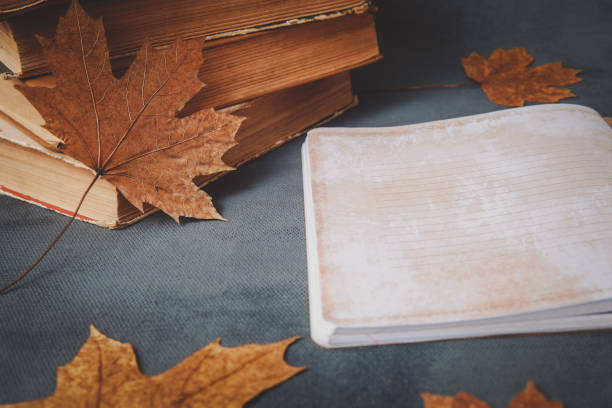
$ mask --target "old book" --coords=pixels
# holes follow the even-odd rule
[[[0,81],[0,192],[31,202],[67,215],[71,215],[92,177],[92,170],[75,160],[53,150],[60,141],[41,126],[44,122],[38,113],[20,93],[13,88],[10,80]],[[236,136],[238,145],[227,151],[223,158],[229,165],[238,166],[274,148],[351,107],[356,101],[352,93],[349,74],[342,73],[337,75],[295,87],[276,92],[227,108],[237,115],[247,117]],[[157,210],[148,206],[144,213],[130,205],[112,185],[100,179],[88,195],[79,213],[78,218],[111,228],[119,228],[133,223]],[[219,174],[214,177],[203,177],[193,181],[202,186],[223,174]],[[43,85],[39,79],[37,85]]]
[[[276,56],[275,62],[284,61],[275,67],[276,71],[283,72],[285,66],[297,68],[292,57],[296,52],[307,66],[316,67],[317,62],[333,59],[337,63],[347,56],[338,42],[344,41],[343,32],[349,29],[349,36],[355,37],[353,31],[366,28],[348,24],[345,17],[337,27],[332,21],[342,17],[365,13],[370,7],[362,1],[348,0],[302,2],[298,1],[259,1],[241,0],[204,2],[192,0],[178,2],[137,0],[127,2],[118,0],[106,1],[97,0],[84,2],[83,7],[94,17],[103,17],[107,35],[112,67],[117,72],[122,71],[130,62],[143,42],[148,37],[157,48],[167,46],[176,38],[207,38],[206,48],[213,51],[210,60],[218,60],[222,56],[218,66],[236,69],[233,65],[240,62],[251,70],[265,64],[270,55]],[[53,37],[59,16],[65,14],[67,4],[55,4],[33,10],[24,14],[8,14],[0,24],[0,59],[9,69],[24,79],[49,72],[42,50],[35,36]],[[325,48],[319,49],[321,36],[328,38],[330,44],[337,53],[335,57]],[[357,49],[362,50],[368,46],[357,47],[358,43],[365,40],[358,34],[358,39],[349,48],[354,56]],[[261,52],[262,62],[255,62]],[[203,78],[209,79],[206,72],[202,72]],[[266,39],[253,40],[261,35]],[[314,64],[309,63],[308,59],[315,59]],[[326,72],[320,72],[319,77],[325,76]],[[229,57],[235,56],[238,60]]]
[[[358,67],[374,61],[380,58],[378,50],[375,28],[372,15],[367,13],[358,15],[349,15],[329,20],[304,24],[247,36],[242,36],[240,41],[235,41],[218,46],[212,46],[204,50],[205,61],[198,76],[207,85],[187,103],[182,113],[189,114],[206,107],[224,107],[248,100],[283,89],[296,86]],[[128,64],[132,59],[122,59],[123,63]]]
[[[304,183],[311,335],[324,348],[535,332],[612,328],[612,129],[595,111],[581,106],[561,104],[535,106],[435,122],[391,128],[320,128],[309,133],[303,148]]]

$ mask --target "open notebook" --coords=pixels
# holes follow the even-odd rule
[[[386,128],[321,128],[310,132],[302,148],[311,330],[313,340],[326,348],[517,333],[583,330],[612,327],[612,129],[594,110],[576,105],[559,104],[536,106],[415,125]]]

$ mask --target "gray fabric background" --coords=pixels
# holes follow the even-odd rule
[[[70,361],[87,337],[91,322],[110,337],[133,343],[144,374],[157,374],[169,368],[219,336],[226,346],[273,342],[296,334],[304,337],[288,350],[286,358],[292,365],[307,366],[307,371],[255,399],[249,406],[355,406],[421,407],[420,391],[454,394],[462,389],[502,408],[531,378],[548,396],[563,400],[568,408],[612,406],[612,331],[463,340],[327,351],[318,347],[309,338],[300,148],[302,137],[244,167],[207,188],[229,223],[186,221],[180,227],[164,214],[157,214],[123,231],[110,231],[77,221],[46,259],[18,288],[0,297],[0,404],[44,397],[54,391],[56,367]],[[384,126],[414,123],[502,109],[489,102],[478,87],[404,92],[371,93],[366,91],[407,85],[466,82],[459,59],[476,50],[485,56],[498,47],[526,46],[538,64],[561,60],[570,67],[584,69],[583,82],[570,87],[580,97],[567,101],[593,107],[604,115],[612,116],[612,1],[379,1],[378,28],[383,61],[355,72],[352,79],[362,104],[327,126]],[[8,282],[30,264],[59,231],[68,218],[7,197],[0,197],[0,283]]]

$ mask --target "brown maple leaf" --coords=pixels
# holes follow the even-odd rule
[[[603,119],[612,127],[612,117],[604,117]]]
[[[523,106],[525,101],[549,103],[576,96],[570,90],[556,87],[580,82],[582,78],[576,77],[580,70],[563,67],[561,61],[532,67],[528,67],[535,59],[522,47],[507,50],[497,49],[491,53],[488,59],[474,52],[461,61],[464,69],[468,77],[481,84],[483,90],[487,96],[493,103],[506,106]]]
[[[198,79],[199,68],[203,61],[201,40],[176,41],[164,50],[154,49],[149,41],[144,44],[126,73],[119,80],[112,75],[107,44],[102,19],[94,20],[74,0],[65,16],[60,18],[54,40],[37,37],[56,80],[56,88],[16,86],[45,119],[45,127],[62,141],[57,149],[92,168],[93,177],[69,221],[41,256],[22,275],[0,289],[1,295],[21,280],[42,260],[73,222],[87,194],[98,179],[103,178],[116,187],[132,205],[144,212],[144,202],[160,209],[179,222],[180,216],[208,219],[224,219],[213,206],[211,197],[193,183],[194,177],[232,170],[222,159],[223,154],[236,144],[235,135],[243,118],[209,108],[181,118],[175,117],[186,102],[205,85]]]
[[[508,408],[563,408],[563,404],[559,401],[550,401],[540,392],[537,389],[532,381],[528,381],[525,389],[515,396],[508,405]]]
[[[265,390],[275,386],[302,371],[304,367],[294,367],[287,364],[284,359],[285,350],[297,337],[266,345],[251,344],[233,348],[223,348],[218,340],[199,350],[171,369],[159,375],[147,376],[140,372],[132,346],[128,343],[120,343],[101,334],[95,327],[91,326],[89,337],[73,360],[57,370],[57,386],[54,394],[45,399],[3,406],[7,408],[44,407],[48,408],[83,407],[194,407],[240,407]]]
[[[491,408],[488,404],[481,400],[465,392],[460,392],[454,396],[448,396],[426,393],[421,394],[424,404],[424,408]]]
[[[491,408],[488,404],[481,400],[465,392],[460,392],[454,396],[449,396],[426,393],[421,394],[424,404],[424,408]],[[515,396],[508,405],[508,408],[563,408],[563,404],[558,401],[550,401],[541,393],[536,388],[532,381],[528,381],[527,385],[524,390]]]
[[[203,61],[201,40],[176,41],[164,50],[155,50],[148,41],[144,44],[127,72],[119,80],[112,75],[107,44],[102,20],[91,19],[75,0],[64,17],[60,18],[54,40],[37,37],[56,79],[56,88],[18,86],[20,90],[45,119],[45,127],[62,140],[60,150],[91,168],[95,174],[94,182],[99,177],[108,180],[136,207],[142,211],[144,202],[154,205],[178,221],[180,216],[208,219],[223,219],[213,206],[211,198],[191,181],[195,177],[234,169],[223,162],[222,155],[236,143],[234,138],[242,119],[210,108],[182,118],[175,116],[188,100],[205,85],[196,76]]]

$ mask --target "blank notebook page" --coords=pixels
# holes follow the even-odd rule
[[[516,110],[395,128],[323,128],[310,132],[306,145],[311,185],[322,314],[325,320],[349,326],[434,323],[467,320],[542,310],[612,298],[612,129],[592,109],[571,105],[544,105]]]

